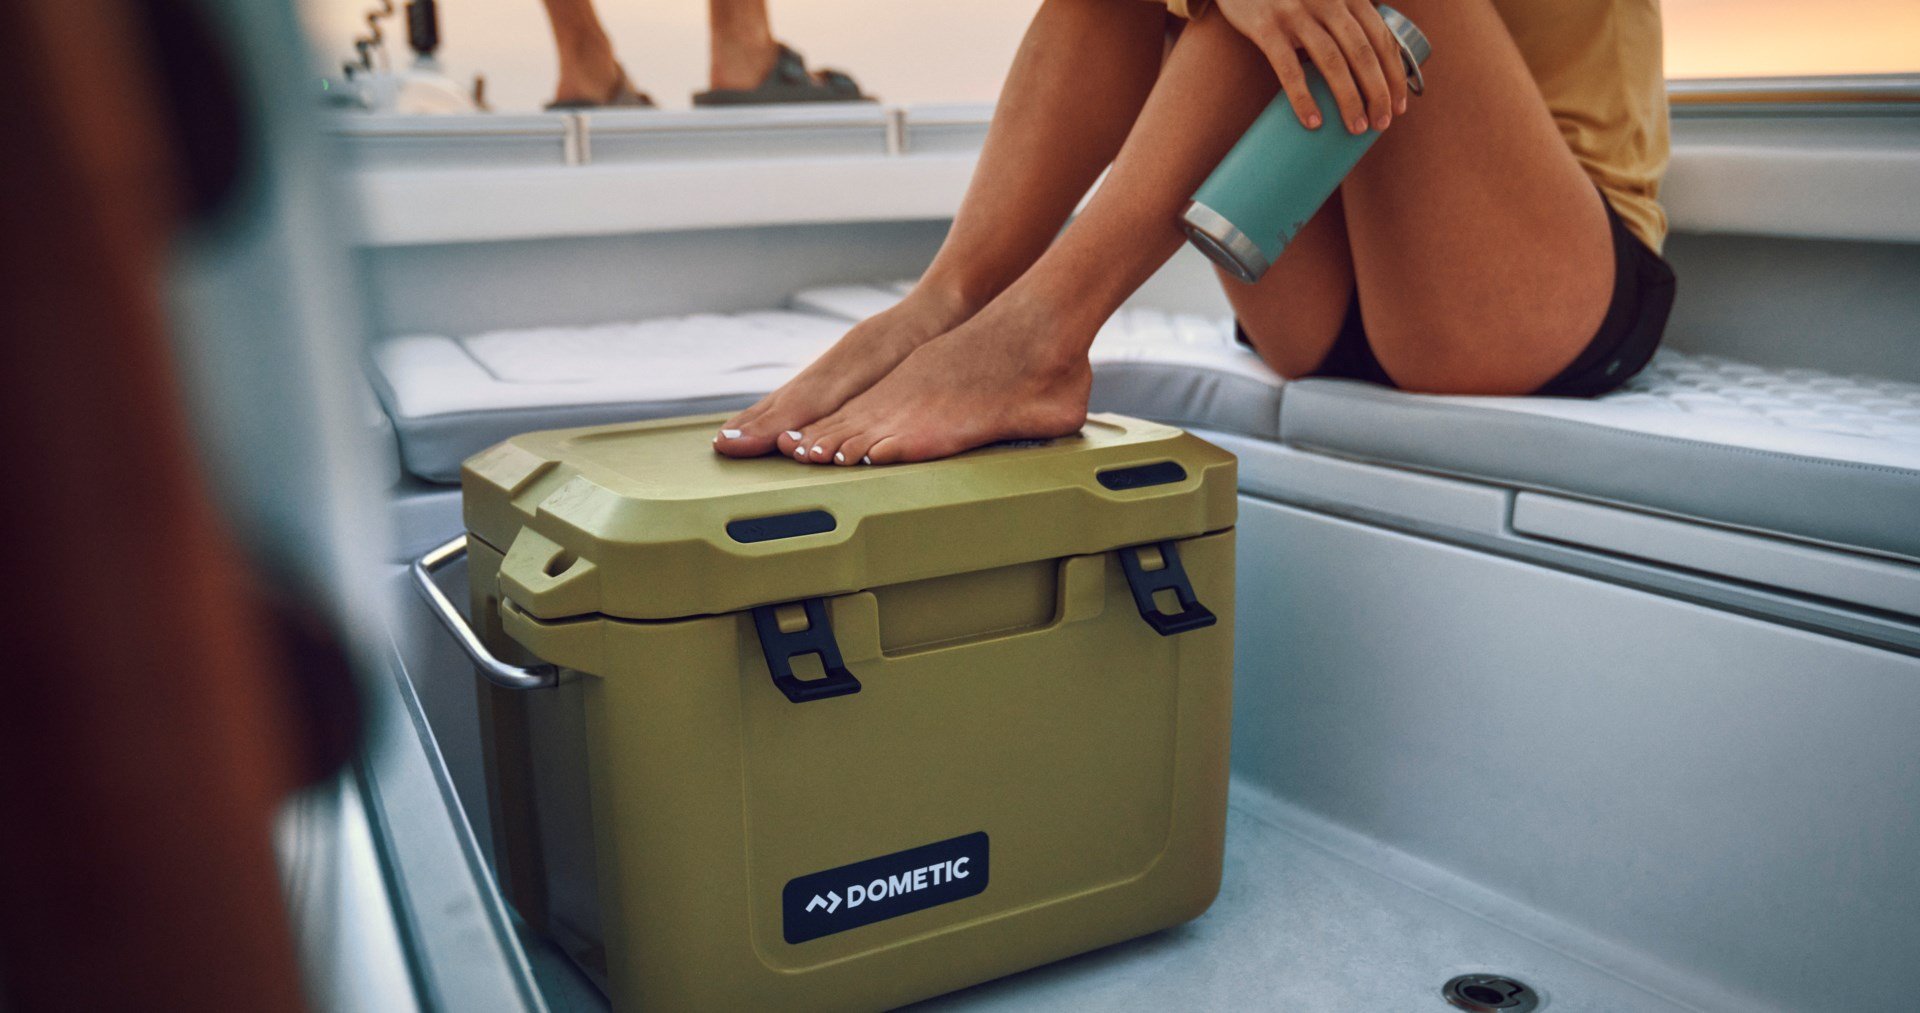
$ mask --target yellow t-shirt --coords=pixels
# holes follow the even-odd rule
[[[1669,155],[1668,115],[1662,52],[1662,31],[1658,0],[1493,0],[1494,6],[1510,32],[1570,150],[1632,232],[1658,252],[1667,233],[1667,219],[1657,196]],[[1170,12],[1189,18],[1203,10],[1207,0],[1164,0]]]

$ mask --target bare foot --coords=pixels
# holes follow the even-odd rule
[[[735,457],[753,457],[776,451],[792,455],[801,431],[867,390],[922,345],[971,316],[971,306],[960,299],[918,288],[900,303],[854,326],[845,336],[789,382],[723,424],[713,443],[719,454]]]
[[[1092,377],[1083,341],[1067,340],[1067,333],[1042,311],[1008,306],[1003,299],[951,331],[918,348],[883,379],[835,413],[806,428],[802,440],[780,439],[781,448],[796,459],[822,464],[885,464],[938,459],[1001,440],[1061,437],[1077,432],[1085,421]]]

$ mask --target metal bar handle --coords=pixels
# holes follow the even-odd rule
[[[467,535],[462,533],[421,556],[410,565],[410,573],[415,588],[425,600],[433,614],[490,682],[503,688],[517,690],[549,688],[558,683],[558,669],[549,663],[523,667],[504,661],[492,654],[453,604],[431,579],[434,573],[467,554]]]

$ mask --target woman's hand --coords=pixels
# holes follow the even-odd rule
[[[1392,115],[1407,109],[1407,81],[1398,43],[1369,0],[1215,0],[1221,12],[1238,31],[1257,46],[1268,59],[1300,121],[1310,129],[1319,128],[1322,115],[1308,89],[1299,53],[1303,50],[1325,78],[1338,105],[1341,119],[1353,134],[1389,127]]]

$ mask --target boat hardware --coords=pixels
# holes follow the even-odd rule
[[[1458,1008],[1479,1013],[1528,1013],[1541,1007],[1541,1001],[1537,991],[1515,979],[1496,974],[1467,974],[1454,977],[1443,985],[1441,993],[1448,1003]]]

